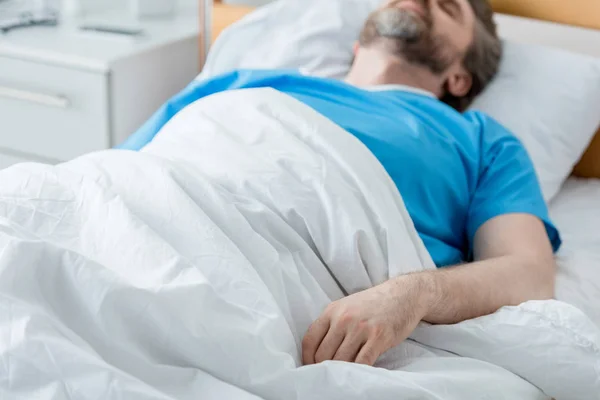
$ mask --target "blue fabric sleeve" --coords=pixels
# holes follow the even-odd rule
[[[475,234],[482,225],[497,216],[514,213],[523,213],[535,216],[544,222],[549,239],[555,252],[561,247],[561,239],[558,231],[550,220],[547,208],[532,161],[522,143],[509,131],[493,119],[477,112],[469,112],[464,115],[479,127],[481,146],[480,172],[476,190],[471,200],[468,216],[467,229],[470,250],[472,255]]]
[[[139,150],[152,141],[152,140],[164,125],[176,114],[184,108],[195,101],[207,96],[224,91],[230,90],[268,86],[272,80],[291,72],[297,75],[298,71],[286,71],[282,70],[276,72],[268,70],[240,70],[228,73],[204,81],[194,81],[179,93],[164,104],[157,112],[123,143],[117,146],[118,149],[131,150]]]

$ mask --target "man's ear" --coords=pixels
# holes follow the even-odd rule
[[[446,82],[446,89],[452,96],[457,97],[462,97],[466,96],[469,92],[473,84],[472,75],[463,68],[461,67],[456,70],[457,71],[452,71],[449,75]]]
[[[354,57],[356,57],[360,48],[360,43],[357,41],[355,41],[353,47],[353,53]]]

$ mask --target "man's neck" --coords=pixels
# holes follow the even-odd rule
[[[441,89],[439,84],[439,80],[428,71],[421,67],[415,67],[396,59],[392,60],[381,57],[377,54],[364,54],[360,57],[357,57],[349,73],[345,79],[346,82],[358,87],[366,87],[390,84],[403,85],[416,88],[430,92],[439,98],[441,95]]]

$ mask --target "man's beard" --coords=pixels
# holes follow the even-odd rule
[[[458,56],[457,52],[447,40],[441,37],[436,37],[433,33],[433,23],[429,9],[426,4],[422,4],[425,15],[422,18],[409,11],[391,6],[376,11],[369,17],[361,34],[361,45],[367,45],[374,44],[381,45],[392,54],[410,63],[428,68],[433,74],[441,74],[448,69]]]

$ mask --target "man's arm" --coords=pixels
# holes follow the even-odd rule
[[[421,320],[433,323],[454,323],[492,313],[506,305],[517,305],[529,300],[552,298],[554,289],[555,263],[552,250],[543,223],[536,217],[524,214],[508,214],[491,219],[480,227],[475,235],[474,250],[476,262],[462,266],[401,276],[370,289],[332,303],[309,329],[303,341],[303,360],[305,364],[333,360],[356,362],[371,365],[386,351],[399,344],[409,336]]]
[[[536,217],[524,214],[510,214],[497,217],[485,223],[476,233],[474,245],[475,263],[428,273],[433,296],[428,306],[428,311],[423,320],[428,322],[440,324],[456,323],[465,320],[493,313],[503,306],[520,304],[526,301],[550,299],[554,296],[554,286],[556,266],[552,249],[543,223]]]

